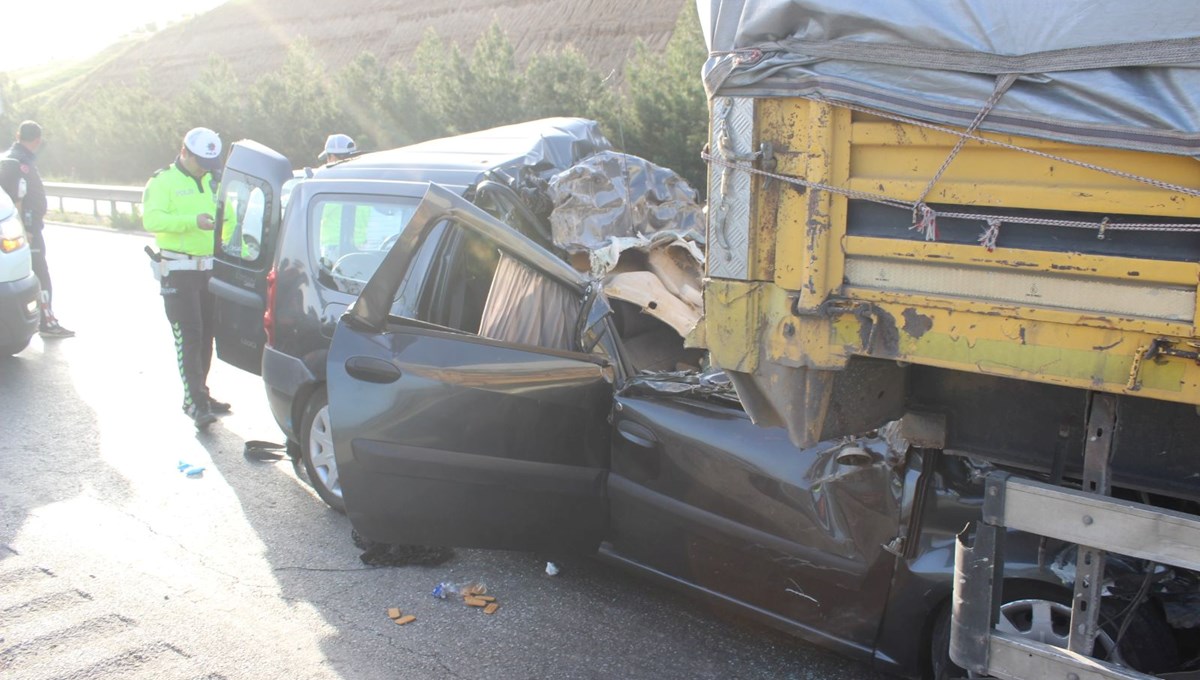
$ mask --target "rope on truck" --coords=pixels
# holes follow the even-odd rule
[[[760,169],[733,154],[725,140],[718,144],[716,154],[705,151],[700,156],[708,163],[727,169],[738,170],[795,185],[907,210],[913,214],[913,229],[921,232],[928,241],[937,241],[936,218],[942,217],[981,221],[986,225],[977,241],[990,252],[994,251],[1002,222],[1096,230],[1098,239],[1104,239],[1107,231],[1200,233],[1200,223],[1112,223],[1107,216],[1097,221],[1073,220],[946,211],[938,212],[926,204],[924,200],[966,142],[974,141],[1016,151],[1145,184],[1164,190],[1200,198],[1200,190],[1008,143],[974,134],[975,130],[1016,78],[1000,76],[992,95],[966,130],[960,130],[842,102],[837,102],[822,98],[812,98],[815,101],[958,137],[958,141],[916,201],[906,201],[885,195],[835,186]]]

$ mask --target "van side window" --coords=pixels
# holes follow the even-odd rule
[[[224,255],[248,263],[258,261],[261,255],[261,245],[266,224],[267,194],[257,180],[231,172],[222,183],[224,203],[221,248]]]
[[[411,199],[355,195],[321,195],[309,203],[309,222],[314,225],[312,249],[318,264],[318,277],[323,285],[348,294],[357,295],[382,262],[387,252],[396,241],[416,208],[416,201]]]

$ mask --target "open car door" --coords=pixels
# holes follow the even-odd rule
[[[587,281],[559,259],[451,192],[432,185],[398,241],[339,324],[330,349],[327,372],[334,447],[348,514],[356,530],[370,539],[392,543],[504,549],[593,551],[598,546],[607,524],[606,484],[614,368],[601,353],[581,352],[579,328],[588,327]],[[421,301],[412,319],[392,315],[415,290]],[[486,296],[480,314],[462,313]]]
[[[215,345],[218,358],[255,374],[261,374],[262,354],[266,339],[263,324],[268,282],[281,222],[283,185],[292,175],[291,164],[286,158],[265,146],[246,139],[233,144],[221,179],[214,253],[214,269],[209,288],[214,294]]]

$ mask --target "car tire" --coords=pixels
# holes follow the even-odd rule
[[[1034,638],[1049,636],[1061,640],[1064,648],[1069,621],[1072,592],[1066,588],[1035,581],[1007,581],[1004,586],[1000,626],[1007,625],[1009,632]],[[1152,607],[1142,605],[1134,612],[1132,620],[1120,641],[1115,661],[1120,664],[1143,672],[1154,673],[1172,670],[1179,665],[1179,653],[1171,628]],[[949,659],[950,607],[947,603],[938,615],[931,636],[931,653],[928,676],[936,680],[954,680],[967,677],[967,673]],[[1114,621],[1104,626],[1097,638],[1095,654],[1101,658],[1111,650],[1121,621]],[[1122,612],[1124,602],[1104,601],[1101,619],[1116,619]]]
[[[321,389],[314,393],[307,403],[301,423],[300,436],[301,456],[308,482],[327,505],[338,512],[345,513],[345,507],[334,455],[332,436],[329,421],[328,399],[325,390]]]
[[[6,345],[0,345],[0,356],[12,356],[17,354],[25,349],[29,345],[31,338],[28,338],[23,342],[14,343]]]

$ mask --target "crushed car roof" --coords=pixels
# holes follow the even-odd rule
[[[314,170],[314,177],[322,179],[351,178],[427,181],[450,187],[472,187],[489,172],[497,172],[515,179],[525,172],[553,174],[569,167],[586,156],[611,148],[610,142],[601,134],[598,123],[588,119],[559,117],[543,119],[433,140],[399,148],[356,156],[348,160]]]

